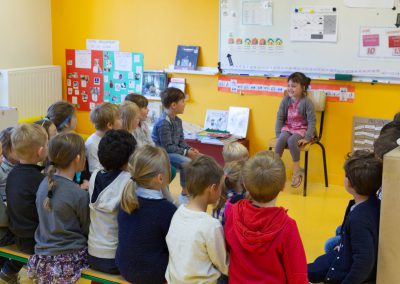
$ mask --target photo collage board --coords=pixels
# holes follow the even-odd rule
[[[66,49],[66,69],[67,101],[77,106],[77,109],[89,111],[99,104],[104,102],[121,103],[127,94],[132,92],[141,94],[142,90],[143,70],[143,53],[88,50],[82,50]]]

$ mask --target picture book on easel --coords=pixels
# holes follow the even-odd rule
[[[177,49],[177,51],[175,63],[175,69],[191,70],[195,70],[197,68],[197,64],[199,52],[199,46],[189,46],[179,45]]]

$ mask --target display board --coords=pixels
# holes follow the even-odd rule
[[[272,76],[285,76],[295,71],[301,71],[315,78],[348,78],[342,75],[352,75],[360,80],[377,80],[388,83],[392,80],[400,80],[400,29],[395,27],[397,12],[390,9],[388,4],[385,8],[375,8],[351,7],[342,0],[319,1],[317,6],[315,1],[271,0],[220,0],[219,59],[223,74],[238,74]]]
[[[91,110],[98,104],[105,102],[119,103],[122,102],[127,94],[132,92],[140,94],[142,90],[143,70],[143,54],[141,53],[89,50],[80,50],[66,49],[66,69],[67,101],[75,105],[80,110]]]
[[[352,151],[361,150],[369,150],[373,152],[374,148],[373,147],[375,140],[379,137],[382,127],[386,124],[390,122],[390,120],[377,118],[357,117],[353,117],[352,140]]]

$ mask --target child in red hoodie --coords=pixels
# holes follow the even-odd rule
[[[242,170],[244,186],[248,192],[251,198],[241,200],[226,211],[225,233],[227,244],[227,249],[230,253],[229,284],[241,283],[254,284],[263,283],[276,284],[289,283],[304,284],[308,283],[307,274],[307,264],[304,250],[297,226],[295,221],[289,217],[285,209],[281,207],[275,207],[276,196],[284,189],[286,175],[284,165],[278,154],[268,151],[259,153],[246,162]]]

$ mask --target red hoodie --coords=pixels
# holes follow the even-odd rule
[[[249,200],[244,199],[233,205],[229,211],[225,213],[226,220],[225,227],[225,235],[227,243],[227,248],[230,253],[229,278],[229,283],[248,284],[276,284],[291,283],[299,284],[308,283],[307,274],[307,264],[304,250],[297,226],[295,221],[288,216],[285,209],[281,207],[257,207],[251,204]]]

